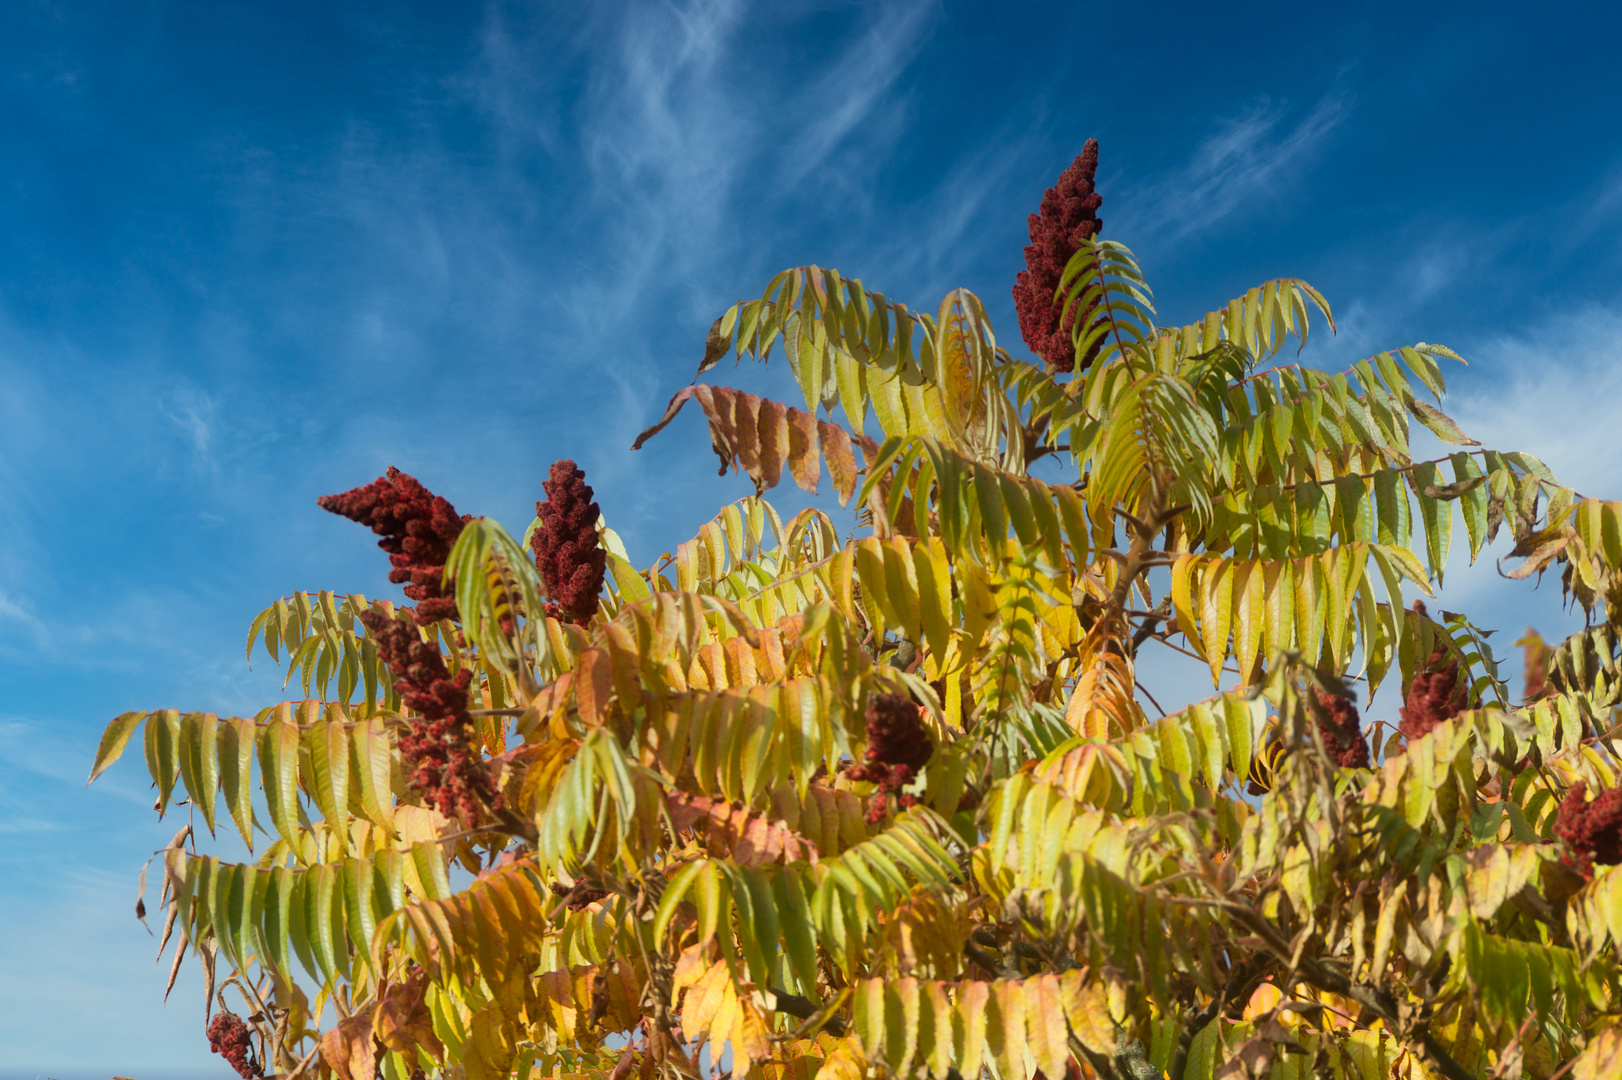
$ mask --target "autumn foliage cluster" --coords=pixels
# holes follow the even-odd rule
[[[722,467],[747,476],[746,494],[655,557],[636,561],[573,459],[551,465],[523,542],[396,469],[318,505],[374,531],[407,602],[325,591],[276,598],[250,626],[248,645],[286,667],[289,698],[242,717],[168,708],[125,712],[106,728],[91,779],[138,745],[163,815],[184,807],[184,824],[157,857],[161,955],[202,967],[207,1045],[242,1077],[666,1080],[1234,1080],[1622,1076],[1622,753],[1615,743],[1622,670],[1622,503],[1571,490],[1531,453],[1487,449],[1444,413],[1446,346],[1402,344],[1337,372],[1314,368],[1308,333],[1335,328],[1328,302],[1304,280],[1276,278],[1187,321],[1163,321],[1132,251],[1102,238],[1094,140],[1042,196],[1012,296],[1027,357],[1000,346],[984,304],[965,288],[920,311],[824,267],[790,268],[714,320],[698,368],[635,447],[698,412]],[[1485,628],[1425,603],[1460,544],[1474,562],[1501,536],[1496,572],[1523,581],[1553,575],[1583,626],[1556,643],[1529,632],[1519,701]],[[804,407],[701,381],[728,353],[787,369]],[[1169,701],[1151,673],[1173,662],[1210,671],[1212,694]],[[199,849],[218,828],[234,828],[252,855],[237,863]],[[767,493],[789,482],[814,500],[785,519]],[[1445,443],[1445,457],[1414,458],[1413,423]]]

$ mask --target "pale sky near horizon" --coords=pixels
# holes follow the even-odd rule
[[[633,454],[629,442],[691,376],[712,318],[792,264],[829,265],[925,310],[960,284],[983,297],[1007,347],[1024,356],[1010,297],[1030,211],[1089,136],[1100,139],[1104,235],[1134,247],[1167,323],[1195,316],[1271,276],[1304,276],[1333,303],[1341,333],[1313,341],[1304,359],[1326,368],[1420,339],[1455,347],[1472,366],[1449,369],[1449,412],[1488,445],[1534,452],[1583,492],[1622,497],[1622,82],[1615,74],[1622,16],[1611,4],[1109,5],[944,2],[297,3],[16,0],[0,6],[0,903],[0,1080],[232,1077],[202,1038],[201,982],[188,972],[165,1007],[153,941],[132,917],[136,870],[176,825],[155,820],[137,751],[88,791],[83,783],[100,728],[120,710],[169,706],[244,714],[280,698],[279,678],[262,656],[248,669],[241,648],[253,614],[295,587],[396,596],[370,535],[313,503],[398,465],[458,506],[523,531],[550,461],[575,457],[639,563],[671,549],[749,485],[716,472],[696,413]],[[1447,602],[1502,632],[1501,656],[1530,620],[1554,636],[1582,622],[1560,608],[1557,583],[1506,583],[1488,560],[1451,571]],[[776,365],[717,368],[710,379],[798,398]],[[1184,668],[1159,671],[1161,702],[1207,692]]]

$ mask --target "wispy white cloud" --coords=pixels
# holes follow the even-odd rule
[[[922,48],[931,18],[939,9],[935,0],[917,0],[881,6],[879,16],[833,65],[811,82],[799,99],[797,109],[811,118],[802,136],[793,139],[792,152],[784,156],[782,174],[787,187],[796,187],[810,174],[819,169],[836,149],[883,104],[893,109],[900,105],[885,95]]]
[[[41,632],[45,629],[44,625],[33,612],[25,600],[14,599],[0,590],[0,623],[11,622],[20,624],[25,628],[34,632]]]
[[[1526,331],[1481,343],[1473,351],[1493,377],[1472,380],[1483,389],[1465,389],[1449,398],[1448,409],[1468,431],[1493,445],[1524,450],[1544,460],[1561,480],[1583,492],[1609,497],[1622,496],[1622,446],[1610,434],[1622,429],[1622,310],[1596,306],[1550,317]]]
[[[162,404],[163,413],[189,440],[195,465],[207,470],[215,469],[215,431],[216,403],[212,396],[192,386],[182,385],[166,397]]]
[[[923,305],[953,288],[974,285],[963,277],[965,266],[973,264],[993,245],[1007,246],[1010,234],[1002,227],[1009,220],[1008,205],[1018,205],[1021,194],[1013,188],[1015,178],[1029,173],[1033,164],[1050,157],[1051,146],[1035,123],[1020,129],[1010,127],[977,151],[959,156],[918,202],[894,217],[887,236],[864,237],[860,242],[864,263],[875,277],[868,283],[879,289],[893,289],[903,282],[915,291],[912,300]],[[1023,242],[1023,232],[1014,235],[1015,242]]]
[[[746,9],[741,0],[698,0],[686,5],[638,5],[629,9],[619,31],[616,55],[602,57],[586,101],[582,130],[585,158],[596,180],[595,201],[618,212],[612,227],[624,241],[615,286],[637,288],[653,265],[688,264],[703,255],[718,226],[739,171],[749,162],[751,112],[728,85],[725,61]]]
[[[1337,89],[1320,98],[1306,114],[1292,121],[1292,111],[1285,102],[1262,99],[1241,114],[1222,121],[1215,132],[1201,142],[1186,165],[1135,193],[1122,225],[1128,234],[1153,233],[1175,241],[1204,230],[1246,207],[1276,198],[1293,174],[1312,157],[1353,108],[1351,94]]]

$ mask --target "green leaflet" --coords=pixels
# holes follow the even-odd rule
[[[311,798],[342,839],[352,812],[392,832],[397,749],[381,720],[352,720],[336,705],[318,711],[308,702],[296,711],[290,704],[266,711],[257,721],[236,717],[220,718],[211,713],[133,712],[120,715],[103,734],[95,776],[112,764],[138,728],[145,728],[144,749],[150,775],[170,777],[159,789],[166,805],[176,776],[212,833],[216,822],[217,793],[223,793],[228,811],[245,844],[252,850],[255,819],[252,804],[255,755],[260,759],[259,780],[279,833],[297,848],[302,834],[297,799],[299,791]],[[351,787],[357,788],[358,798],[351,803]]]
[[[293,955],[298,956],[309,974],[321,984],[342,973],[346,978],[352,959],[367,964],[375,927],[413,898],[405,890],[402,857],[419,867],[417,880],[438,882],[435,888],[449,894],[438,843],[417,844],[407,852],[388,850],[360,859],[355,858],[298,869],[226,863],[212,856],[192,857],[179,848],[167,853],[166,869],[182,902],[188,940],[196,944],[211,935],[236,969],[246,971],[250,959],[288,976]]]
[[[247,644],[248,660],[252,659],[254,645],[262,640],[264,652],[279,664],[284,650],[288,658],[284,686],[297,678],[305,695],[349,703],[358,689],[367,708],[397,706],[388,672],[378,661],[374,644],[356,632],[356,614],[374,606],[392,618],[394,605],[386,601],[371,603],[360,593],[341,597],[324,590],[313,595],[301,592],[279,599],[259,614],[251,624]],[[337,693],[332,695],[334,681]]]

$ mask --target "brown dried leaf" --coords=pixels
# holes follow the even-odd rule
[[[431,1013],[426,1003],[427,973],[417,968],[405,981],[387,986],[376,1007],[372,1023],[374,1036],[388,1049],[412,1056],[416,1047],[425,1050],[437,1061],[443,1058],[443,1047],[433,1030]]]
[[[705,352],[695,376],[701,375],[711,369],[725,357],[731,346],[731,334],[721,332],[727,315],[723,314],[714,321],[707,334]]]
[[[333,1071],[338,1080],[373,1080],[376,1075],[376,1056],[372,1022],[373,1006],[368,1006],[342,1021],[322,1037],[320,1046],[322,1059]]]

